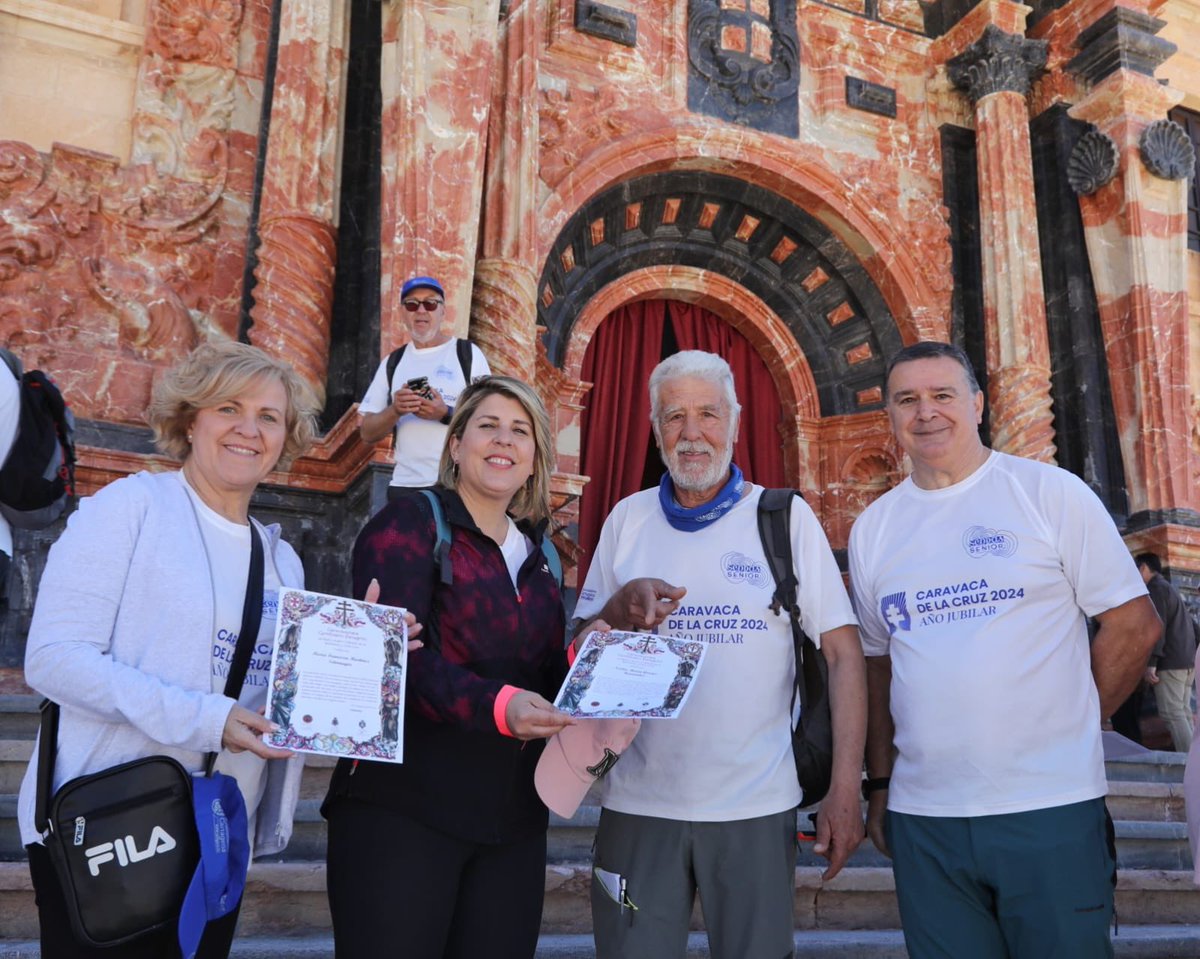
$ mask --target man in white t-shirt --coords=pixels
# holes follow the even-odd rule
[[[7,458],[16,434],[20,410],[20,391],[18,382],[5,365],[0,362],[0,466]],[[10,524],[0,515],[0,612],[7,610],[7,582],[10,563],[13,552],[13,542]]]
[[[389,488],[389,500],[405,490],[434,486],[448,425],[459,395],[469,381],[491,373],[485,357],[476,345],[452,337],[445,329],[445,293],[437,279],[420,275],[405,282],[400,294],[411,342],[382,360],[358,410],[361,415],[360,434],[365,442],[376,443],[394,433],[394,469]]]
[[[789,956],[793,952],[796,808],[802,798],[791,748],[794,659],[789,619],[769,611],[775,587],[758,532],[757,511],[762,489],[746,483],[731,460],[740,413],[728,364],[713,354],[687,350],[660,363],[649,378],[653,432],[668,470],[659,489],[637,493],[617,503],[604,526],[575,612],[580,621],[600,619],[619,629],[658,628],[662,633],[708,643],[704,665],[678,719],[648,720],[598,785],[602,811],[595,844],[595,867],[617,876],[607,886],[619,890],[620,902],[604,894],[605,883],[592,882],[593,925],[598,959],[683,959],[694,898],[699,890],[713,959]],[[790,533],[803,627],[817,639],[828,663],[835,749],[832,785],[820,808],[816,851],[830,860],[827,878],[836,874],[864,836],[859,796],[865,724],[865,675],[855,620],[838,568],[820,525],[801,499],[793,498]]]
[[[1114,867],[1103,800],[1106,790],[1100,727],[1137,683],[1161,625],[1131,558],[1103,504],[1083,482],[1063,469],[989,450],[978,437],[984,399],[965,353],[949,344],[925,342],[906,347],[889,362],[886,403],[894,434],[913,464],[913,475],[865,509],[849,537],[851,582],[867,664],[870,710],[867,743],[868,834],[891,857],[908,953],[912,959],[966,955],[976,959],[1093,959],[1113,955],[1107,930],[1112,918]],[[1087,617],[1101,624],[1089,648]]]

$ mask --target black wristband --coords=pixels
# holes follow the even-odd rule
[[[869,799],[871,793],[882,790],[887,790],[890,785],[890,776],[868,778],[862,782],[862,794],[864,799]]]
[[[447,407],[447,411],[444,415],[439,422],[444,425],[449,425],[455,409],[451,407]]]

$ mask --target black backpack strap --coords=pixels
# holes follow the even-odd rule
[[[49,803],[53,788],[53,776],[57,753],[57,739],[60,710],[58,704],[44,698],[38,707],[41,713],[34,818],[35,827],[44,834],[49,828]]]
[[[796,681],[794,689],[800,696],[802,716],[808,701],[806,683],[802,681],[804,663],[802,648],[805,637],[800,622],[800,611],[798,605],[798,582],[795,573],[790,534],[790,518],[792,498],[799,495],[793,488],[765,489],[761,495],[758,508],[758,527],[763,548],[775,585],[770,608],[777,616],[785,609],[789,617],[794,644]]]
[[[434,552],[434,562],[438,569],[441,583],[445,585],[453,585],[453,573],[450,555],[451,535],[438,494],[430,489],[423,489],[419,491],[428,502],[435,525],[436,533]]]
[[[459,363],[463,374],[465,386],[469,386],[472,381],[473,346],[470,340],[464,339],[458,339],[456,343],[456,350]]]
[[[255,643],[261,626],[265,564],[262,537],[256,523],[251,519],[251,556],[242,614],[242,619],[234,654],[224,689],[224,695],[236,701],[240,696]],[[206,754],[205,775],[211,775],[217,756],[216,751]]]
[[[390,400],[394,391],[392,382],[397,368],[406,348],[407,344],[405,344],[393,351],[388,358],[386,368],[386,381],[389,400]]]

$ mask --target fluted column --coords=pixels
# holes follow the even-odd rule
[[[349,7],[340,0],[282,0],[278,50],[259,218],[259,238],[250,342],[288,360],[323,399],[327,370],[336,247],[339,142],[341,133]]]
[[[998,450],[1050,463],[1056,453],[1050,390],[1049,350],[1039,248],[1028,112],[1025,100],[1033,80],[1043,71],[1048,53],[1045,41],[1031,41],[988,24],[977,42],[947,63],[949,79],[967,94],[973,105],[976,126],[984,296],[984,316],[992,445]]]
[[[537,33],[536,3],[532,0],[515,0],[501,26],[499,49],[487,143],[486,179],[484,185],[481,259],[477,262],[471,313],[471,335],[481,345],[494,371],[533,381],[536,351],[536,221],[537,155],[539,143]]]
[[[1155,69],[1175,48],[1154,37],[1164,21],[1119,8],[1102,17],[1080,35],[1081,52],[1070,66],[1092,83],[1089,93],[1069,114],[1094,125],[1072,154],[1073,184],[1079,196],[1085,236],[1103,332],[1131,515],[1148,513],[1150,523],[1184,523],[1193,529],[1186,533],[1168,525],[1158,546],[1194,539],[1200,520],[1200,492],[1194,479],[1196,452],[1192,449],[1193,402],[1188,366],[1191,350],[1187,286],[1187,179],[1194,167],[1194,151],[1184,129],[1164,117],[1183,95],[1153,78]],[[1132,57],[1129,50],[1153,53]]]
[[[384,4],[381,80],[383,103],[382,171],[383,181],[381,289],[381,334],[385,351],[404,339],[399,292],[405,279],[416,273],[437,276],[445,287],[448,318],[456,335],[467,336],[478,240],[484,161],[496,55],[500,0],[406,0]]]

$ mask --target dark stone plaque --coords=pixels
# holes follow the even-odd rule
[[[846,99],[848,106],[894,119],[897,114],[897,104],[896,91],[892,88],[864,80],[860,78],[846,76]]]
[[[631,47],[635,47],[637,40],[637,15],[593,0],[576,0],[575,13],[575,27],[577,31]]]

